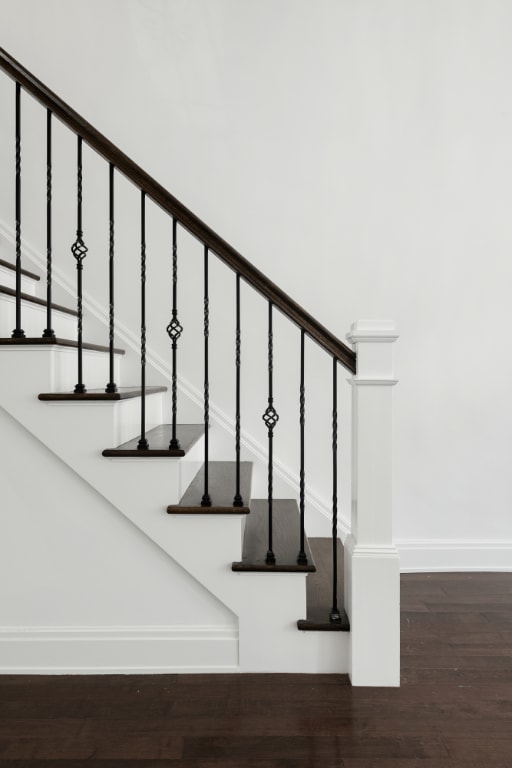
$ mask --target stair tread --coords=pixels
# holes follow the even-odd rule
[[[305,630],[328,631],[348,631],[350,627],[346,613],[343,607],[344,597],[344,550],[341,541],[337,540],[337,557],[338,567],[337,576],[338,606],[342,619],[340,623],[330,622],[329,616],[332,606],[332,539],[328,537],[313,537],[308,540],[317,566],[317,572],[308,576],[306,588],[307,602],[307,619],[297,621],[299,629]]]
[[[46,300],[21,291],[21,299],[27,302],[46,308],[47,304]],[[76,310],[68,308],[62,305],[58,304],[52,302],[51,307],[52,309],[78,318],[78,313]],[[0,293],[14,297],[16,296],[16,290],[7,286],[0,285]]]
[[[21,272],[22,276],[28,277],[36,281],[40,281],[40,276],[23,268],[22,267]],[[4,267],[13,271],[16,271],[16,265],[3,259],[0,259],[0,266]]]
[[[79,343],[75,340],[58,338],[34,337],[19,338],[3,337],[0,340],[0,346],[31,346],[35,345],[50,346],[59,346],[77,348]],[[83,349],[94,351],[109,352],[109,347],[107,346],[87,342],[83,342]],[[124,355],[125,351],[120,348],[114,348],[114,354]]]
[[[77,394],[70,392],[42,393],[38,395],[38,399],[44,401],[116,401],[138,397],[140,397],[142,391],[140,387],[119,387],[117,392],[113,393],[108,393],[101,389],[91,389],[82,394]],[[167,387],[163,386],[147,386],[145,389],[147,395],[158,393],[167,391]]]
[[[180,449],[169,449],[169,445],[172,434],[172,424],[162,424],[147,432],[146,437],[150,447],[146,450],[139,450],[137,447],[139,436],[113,449],[107,449],[102,452],[102,456],[111,457],[180,457],[185,455],[199,438],[204,434],[204,424],[178,424],[176,432],[178,441],[180,445]]]
[[[209,508],[200,505],[204,490],[204,465],[199,470],[180,501],[178,505],[169,505],[166,511],[170,514],[246,514],[250,511],[246,500],[250,498],[250,493],[252,474],[252,462],[240,462],[240,480],[241,494],[244,501],[244,506],[238,507],[233,506],[233,497],[235,492],[236,462],[212,461],[208,464],[209,493],[212,504]]]
[[[300,545],[299,510],[296,500],[292,499],[273,499],[273,549],[276,559],[276,565],[266,565],[265,560],[268,547],[268,500],[250,500],[250,514],[246,522],[243,546],[242,561],[233,563],[232,569],[236,571],[287,572],[311,572],[315,570],[315,563],[307,539],[305,543],[305,551],[308,561],[306,565],[297,565],[297,557]]]

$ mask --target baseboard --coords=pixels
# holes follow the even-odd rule
[[[185,673],[238,672],[238,629],[231,627],[203,626],[155,627],[0,627],[0,674],[96,674]]]
[[[400,555],[400,568],[401,572],[491,571],[512,571],[512,541],[508,540],[500,541],[492,541],[414,540],[399,540],[395,542]]]

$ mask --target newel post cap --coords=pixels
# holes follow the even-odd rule
[[[357,356],[357,375],[349,380],[351,384],[360,386],[367,385],[382,385],[391,386],[398,383],[393,374],[392,345],[399,336],[394,322],[390,320],[359,320],[351,325],[351,329],[346,338],[351,343],[355,345]]]
[[[350,343],[355,344],[360,342],[391,343],[400,337],[395,324],[392,320],[359,320],[351,324],[350,332],[345,336]]]

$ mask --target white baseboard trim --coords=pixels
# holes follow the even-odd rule
[[[0,627],[0,674],[89,674],[186,673],[238,672],[238,629],[233,627],[203,626],[145,626],[141,627]]]
[[[397,540],[395,543],[400,555],[400,568],[402,572],[485,571],[493,572],[500,571],[512,571],[512,541],[508,540],[498,541],[472,540],[464,541],[442,540]]]

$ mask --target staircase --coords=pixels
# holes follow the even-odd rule
[[[365,518],[365,495],[358,492],[366,465],[366,434],[360,431],[353,460],[356,503],[346,564],[337,528],[338,421],[338,367],[356,373],[356,354],[321,325],[0,48],[0,67],[15,80],[15,223],[1,243],[0,262],[0,399],[10,440],[27,440],[16,432],[21,428],[54,460],[56,479],[63,467],[164,552],[175,571],[176,582],[182,579],[197,597],[198,614],[186,629],[178,620],[174,627],[178,634],[163,652],[158,628],[130,630],[119,647],[123,662],[112,661],[112,637],[101,643],[94,634],[74,645],[63,635],[43,644],[37,628],[31,645],[12,626],[0,632],[0,670],[5,671],[139,671],[350,672],[354,684],[396,684],[396,664],[383,670],[375,642],[394,660],[397,654],[397,562],[386,520],[381,532],[357,539],[357,528]],[[305,339],[314,340],[331,360],[332,377],[327,389],[332,400],[332,535],[307,538],[305,520],[310,491],[305,482]],[[83,146],[86,142],[109,162],[109,230],[108,323],[99,333],[109,342],[87,338],[87,303],[81,288],[87,253],[82,226]],[[122,172],[140,191],[140,366],[134,364],[134,354],[117,346],[114,296],[120,289],[114,270],[114,178]],[[257,291],[267,303],[267,399],[263,417],[268,439],[265,461],[257,466],[244,456],[241,404],[241,284]],[[210,386],[213,369],[210,338],[209,269],[214,256],[235,272],[235,392],[234,445],[228,446],[211,418]],[[77,136],[77,198],[76,238],[71,250],[77,266],[76,306],[55,303],[52,198],[52,126],[58,116]],[[149,355],[146,232],[147,200],[153,200],[172,220],[172,318],[166,328],[172,351],[172,372],[166,383],[146,383]],[[280,417],[274,406],[274,326],[277,310],[300,330],[298,498],[285,498],[274,458],[274,432]],[[47,265],[43,272],[31,261],[22,237],[21,89],[30,93],[46,107],[47,189]],[[183,229],[202,243],[203,335],[199,353],[203,363],[201,415],[182,397],[178,408],[179,341],[183,331],[178,312],[178,234]],[[397,337],[389,327],[361,328],[351,338],[356,347],[367,344],[355,382],[364,386],[372,396],[395,380],[378,378],[384,343]],[[209,599],[230,625],[209,625],[201,618]],[[391,630],[383,628],[377,641],[373,619],[384,608]],[[387,493],[387,478],[382,484],[377,471],[374,495],[380,506]],[[375,440],[379,452],[385,444],[377,424],[368,444]],[[363,672],[365,660],[373,656],[378,661]],[[370,463],[375,468],[382,459],[373,452]],[[387,436],[388,422],[384,412],[381,431]],[[354,431],[359,424],[357,407],[353,415]],[[182,423],[181,413],[195,417]]]
[[[27,430],[134,523],[143,532],[239,617],[239,671],[340,672],[347,657],[346,618],[336,625],[329,622],[329,578],[325,579],[328,560],[322,557],[322,540],[313,541],[324,567],[323,580],[306,598],[306,580],[315,575],[316,564],[307,543],[308,564],[298,566],[296,547],[289,540],[289,532],[297,527],[299,511],[295,500],[274,500],[277,525],[274,531],[274,546],[279,559],[277,565],[266,565],[266,500],[251,500],[251,463],[241,462],[241,488],[243,498],[250,499],[248,506],[234,507],[231,499],[235,478],[235,462],[210,462],[210,492],[213,505],[206,510],[200,503],[204,481],[204,425],[178,425],[179,450],[168,450],[172,426],[162,424],[164,387],[146,387],[146,434],[151,448],[141,451],[137,449],[141,388],[119,386],[117,393],[105,393],[103,385],[108,374],[108,348],[84,343],[84,375],[91,384],[86,394],[73,394],[76,342],[65,338],[75,336],[76,315],[73,311],[54,308],[54,323],[58,344],[39,337],[14,340],[7,335],[14,319],[13,286],[15,271],[5,259],[2,264],[4,286],[0,288],[2,315],[1,338],[3,373],[0,388],[3,407]],[[34,274],[24,271],[23,315],[27,328],[36,328],[44,303],[35,294],[42,281]],[[116,350],[116,379],[122,383],[122,350]],[[259,637],[258,643],[242,641],[244,636]],[[297,620],[303,630],[336,630],[299,632]]]

